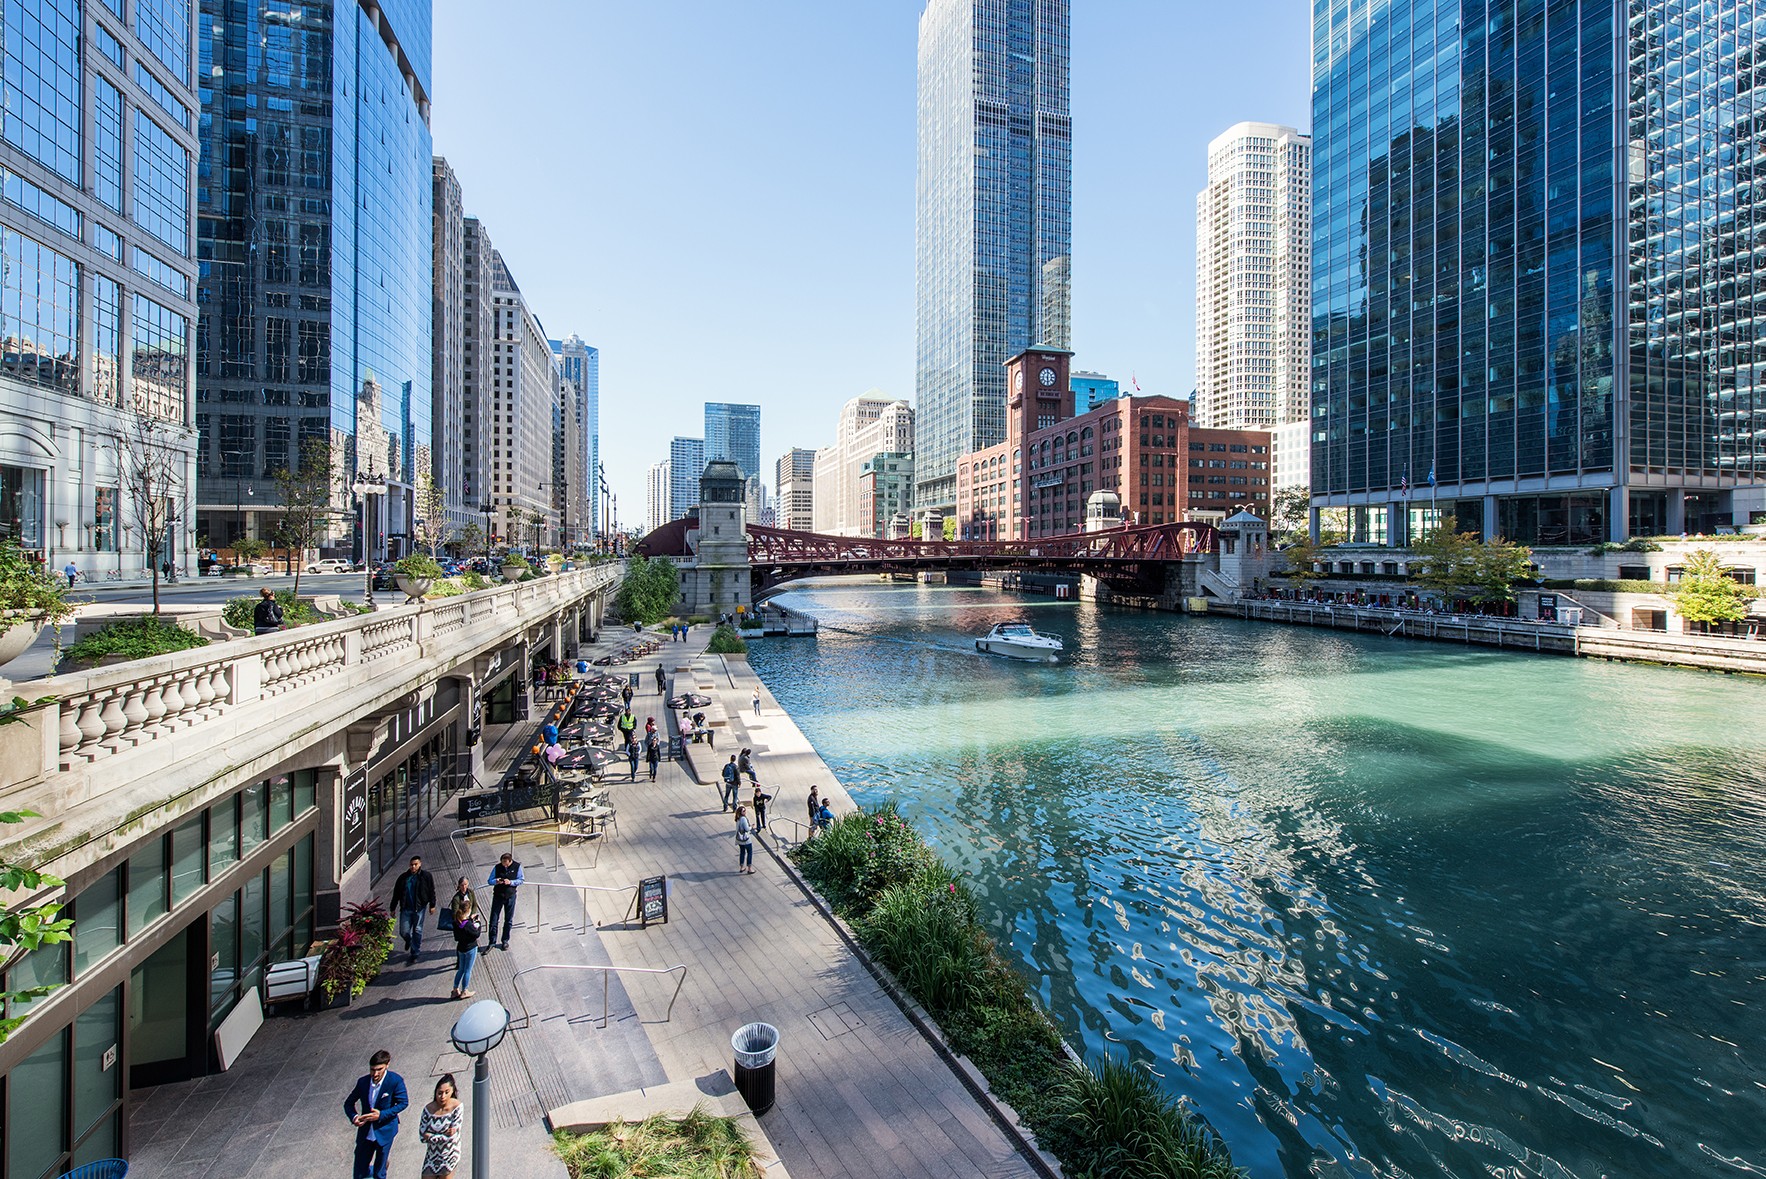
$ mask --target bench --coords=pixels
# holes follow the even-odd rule
[[[267,1009],[277,1003],[296,1001],[306,1002],[317,987],[320,956],[274,963],[266,968],[263,1005]]]

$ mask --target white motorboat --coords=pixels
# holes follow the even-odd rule
[[[1058,660],[1065,648],[1062,639],[1056,636],[1038,633],[1024,623],[1002,623],[993,627],[986,637],[975,640],[977,651],[1023,659],[1052,662]]]

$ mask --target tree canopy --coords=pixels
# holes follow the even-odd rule
[[[1681,579],[1668,595],[1676,610],[1685,620],[1703,625],[1741,620],[1748,614],[1748,599],[1741,586],[1723,573],[1722,560],[1713,550],[1701,549],[1688,555]]]
[[[678,570],[674,563],[666,557],[647,558],[635,555],[628,564],[626,575],[615,597],[615,606],[621,617],[648,625],[658,622],[669,615],[680,598]]]

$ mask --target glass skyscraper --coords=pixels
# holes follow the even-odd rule
[[[918,160],[916,250],[917,320],[915,500],[917,508],[954,510],[957,456],[1005,438],[1005,360],[1032,345],[1070,347],[1071,137],[1069,102],[1070,13],[1068,0],[929,0],[920,20],[918,52]]]
[[[1735,1],[1635,0],[1571,4],[1532,0],[1314,0],[1312,476],[1315,508],[1337,510],[1352,540],[1401,544],[1450,513],[1462,528],[1534,544],[1576,544],[1739,523],[1766,506],[1766,384],[1756,383],[1766,352],[1753,323],[1766,304],[1766,264],[1753,261],[1755,127],[1766,111],[1752,84],[1766,9]]]
[[[301,444],[310,437],[331,442],[334,466],[346,483],[359,470],[387,480],[386,494],[370,497],[374,527],[365,530],[376,555],[395,556],[410,549],[411,491],[418,472],[431,469],[432,161],[429,125],[431,5],[428,0],[389,0],[365,6],[343,0],[201,0],[200,324],[198,338],[199,509],[212,543],[224,544],[245,524],[252,535],[269,532],[244,507],[275,508],[274,471],[298,465]]]
[[[704,456],[707,462],[722,458],[735,462],[745,478],[760,474],[760,406],[754,405],[720,403],[704,403]]]
[[[680,519],[694,512],[700,496],[700,480],[707,462],[704,439],[676,437],[670,441],[670,481],[668,507],[668,520]]]

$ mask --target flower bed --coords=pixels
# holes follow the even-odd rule
[[[319,965],[319,984],[322,1000],[329,1005],[346,992],[350,998],[358,997],[381,969],[392,949],[394,928],[393,919],[378,899],[371,897],[365,901],[349,906],[335,939],[324,948]]]
[[[754,1152],[735,1119],[712,1115],[699,1107],[678,1121],[659,1114],[638,1123],[616,1122],[602,1130],[581,1134],[558,1131],[554,1137],[554,1148],[572,1179],[629,1179],[636,1176],[675,1176],[684,1179],[760,1179],[763,1173],[755,1159]]]
[[[892,806],[878,809],[846,816],[790,853],[805,876],[853,928],[861,944],[937,1022],[954,1050],[972,1059],[998,1097],[1011,1106],[1068,1174],[1136,1179],[1170,1176],[1224,1177],[1238,1174],[1224,1145],[1204,1125],[1176,1105],[1141,1068],[1110,1058],[1095,1067],[1073,1063],[1065,1054],[1059,1034],[979,922],[974,899],[966,884],[936,857]]]
[[[74,666],[88,666],[113,655],[125,660],[139,659],[208,645],[208,639],[182,627],[172,620],[152,614],[113,620],[69,646],[63,651],[63,661]]]

